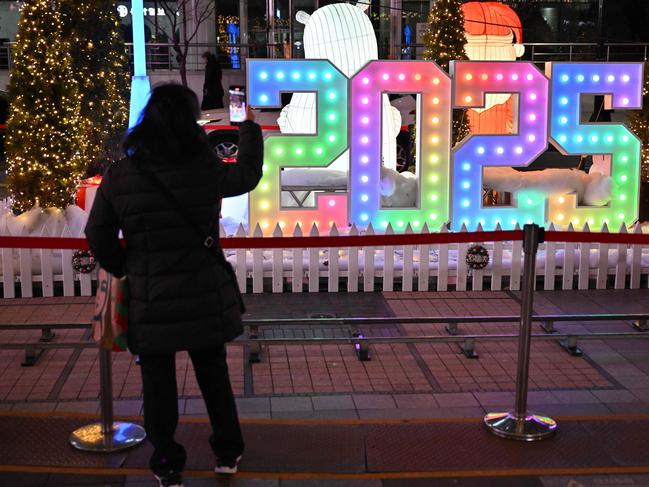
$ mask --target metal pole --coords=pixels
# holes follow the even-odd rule
[[[269,53],[268,58],[276,58],[276,47],[275,18],[275,4],[274,0],[267,0],[267,29],[268,33]]]
[[[604,30],[605,26],[604,21],[604,0],[599,0],[598,5],[598,13],[597,30],[598,34],[597,49],[597,61],[604,61],[604,39],[605,35]]]
[[[137,445],[145,439],[146,435],[142,427],[133,423],[113,421],[112,369],[111,364],[111,351],[100,347],[99,352],[100,380],[100,396],[101,418],[100,422],[87,425],[75,430],[69,437],[70,444],[79,450],[97,452],[112,452],[127,449]]]
[[[112,382],[111,351],[100,348],[99,356],[100,368],[100,398],[101,420],[101,430],[103,435],[111,435],[113,428],[113,393]]]
[[[527,413],[527,401],[531,336],[531,331],[535,277],[536,256],[539,243],[543,241],[544,230],[535,224],[529,224],[524,226],[523,246],[524,250],[524,268],[520,323],[515,408],[514,412],[496,413],[490,413],[485,416],[484,421],[485,426],[495,435],[506,438],[524,441],[534,441],[544,439],[554,434],[556,430],[556,422],[548,417],[531,414]]]
[[[294,13],[293,0],[288,0],[288,27],[289,31],[288,36],[290,48],[291,58],[293,58],[294,40],[294,35],[293,29],[294,25],[293,23]]]
[[[539,227],[535,225],[526,225],[524,229],[524,258],[522,292],[517,371],[515,411],[517,418],[524,418],[526,414],[529,370],[531,331],[535,277],[536,256],[539,242]]]

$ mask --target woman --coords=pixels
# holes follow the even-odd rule
[[[199,112],[198,98],[190,89],[177,84],[165,84],[155,88],[138,125],[127,135],[124,145],[126,157],[108,168],[98,189],[85,231],[90,246],[100,264],[115,276],[128,278],[130,293],[128,342],[130,351],[140,356],[143,386],[145,430],[155,449],[149,464],[162,486],[182,485],[181,475],[186,459],[185,449],[173,439],[178,420],[175,352],[185,350],[189,352],[206,405],[213,431],[210,444],[217,458],[215,472],[235,473],[244,446],[228,374],[224,344],[242,333],[240,296],[231,268],[225,261],[219,243],[218,219],[220,198],[246,193],[254,189],[262,175],[263,143],[260,127],[254,123],[250,114],[240,128],[240,149],[237,164],[225,164],[215,156],[202,129],[196,122]],[[210,249],[204,244],[205,236],[212,236],[214,244]],[[117,240],[120,229],[126,241],[124,249]]]

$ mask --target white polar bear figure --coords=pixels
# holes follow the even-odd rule
[[[507,192],[515,194],[520,191],[533,189],[541,192],[546,195],[577,194],[577,204],[591,206],[603,206],[609,202],[614,188],[612,178],[591,170],[588,174],[580,170],[572,169],[547,168],[540,171],[528,171],[522,172],[510,167],[485,167],[483,183],[485,187],[500,192]]]
[[[350,78],[371,60],[379,59],[375,32],[370,21],[365,12],[369,4],[362,1],[354,5],[341,3],[331,4],[318,9],[311,15],[299,10],[296,15],[297,21],[305,25],[303,39],[306,59],[328,59],[343,73]],[[295,134],[316,133],[316,98],[314,93],[294,93],[290,102],[281,112],[278,122],[281,132],[287,134]],[[382,131],[383,149],[383,166],[396,170],[396,139],[399,133],[401,124],[401,116],[398,110],[390,105],[388,95],[383,95],[382,111],[383,121]],[[345,151],[329,168],[344,171],[349,171],[349,151]]]

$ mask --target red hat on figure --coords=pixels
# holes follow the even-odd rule
[[[518,44],[522,44],[522,26],[519,17],[513,9],[508,6],[498,2],[470,2],[462,4],[462,9],[464,13],[464,24],[465,32],[473,36],[484,35],[505,36],[513,33]]]
[[[468,43],[467,53],[470,59],[497,60],[512,60],[522,56],[524,49],[522,42],[522,24],[516,12],[510,7],[499,2],[469,2],[461,5],[464,15],[464,27]],[[508,53],[503,51],[499,54],[494,52],[486,53],[470,52],[470,49],[481,45],[485,47],[490,46],[513,46]]]

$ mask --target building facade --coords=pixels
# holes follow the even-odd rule
[[[204,64],[201,55],[208,50],[218,55],[227,83],[240,84],[243,80],[242,68],[247,57],[304,58],[303,39],[304,25],[295,19],[299,10],[310,14],[320,7],[345,0],[199,0],[153,1],[148,0],[144,2],[145,28],[148,67],[154,81],[177,79],[178,64],[175,52],[170,44],[174,38],[183,38],[180,26],[185,22],[192,38],[187,60],[187,67],[191,84],[200,94]],[[649,24],[649,2],[633,0],[503,0],[515,9],[522,21],[524,43],[594,43],[602,39],[618,42],[649,42],[649,32],[644,26]],[[376,33],[379,59],[419,59],[423,53],[423,35],[427,28],[427,17],[435,0],[360,0],[370,4],[367,12]],[[15,38],[22,0],[0,0],[0,84],[6,85],[7,72],[10,68],[11,44]],[[132,41],[130,0],[117,0],[115,5],[127,43]],[[183,6],[209,7],[211,15],[197,27],[190,15],[183,22]],[[606,17],[603,30],[599,30],[599,19]],[[172,16],[178,16],[175,23],[170,20]],[[526,53],[533,53],[534,49],[526,49]]]
[[[169,16],[177,9],[176,15],[182,16],[182,5],[207,5],[213,10],[212,15],[201,24],[192,43],[214,50],[218,44],[224,67],[238,68],[245,57],[303,57],[302,37],[304,26],[295,20],[297,12],[302,11],[310,14],[319,7],[345,0],[182,0],[178,1],[144,1],[146,41],[150,44],[167,44],[182,33],[173,29]],[[611,14],[605,29],[608,39],[618,42],[647,40],[646,28],[633,29],[633,20],[644,26],[649,19],[649,3],[627,0],[503,0],[517,11],[522,20],[524,31],[524,42],[597,42],[599,34],[598,30],[599,8],[601,3]],[[376,32],[380,59],[417,58],[422,52],[417,46],[421,44],[428,14],[435,0],[360,0],[371,4],[368,13]],[[11,43],[15,38],[22,1],[15,0],[0,0],[0,44]],[[116,0],[116,8],[128,43],[131,39],[131,9],[129,0]],[[621,19],[622,28],[616,32],[615,19]],[[194,19],[188,18],[187,23],[191,24]],[[624,21],[625,14],[631,23]]]

